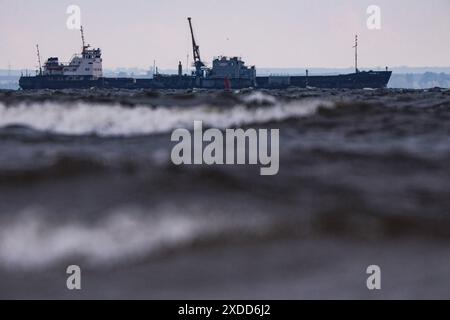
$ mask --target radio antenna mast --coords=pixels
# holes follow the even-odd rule
[[[40,54],[39,45],[36,45],[37,53],[38,62],[39,68],[39,75],[42,75],[42,70],[41,61]]]
[[[355,46],[354,44],[355,52],[355,73],[358,73],[359,72],[358,67],[358,35],[355,35]]]

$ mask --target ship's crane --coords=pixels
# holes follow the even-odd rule
[[[193,50],[193,56],[194,60],[195,72],[196,76],[200,77],[203,76],[203,69],[205,65],[202,61],[200,55],[200,49],[195,40],[192,24],[191,19],[191,17],[188,17],[189,24],[191,33]]]

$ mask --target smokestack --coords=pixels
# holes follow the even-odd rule
[[[178,76],[179,76],[181,77],[183,73],[183,69],[181,61],[179,61],[178,70]]]

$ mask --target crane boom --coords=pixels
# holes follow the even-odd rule
[[[191,19],[191,17],[188,17],[188,20],[190,28],[192,41],[193,51],[194,64],[196,71],[196,75],[198,76],[202,76],[202,67],[204,67],[205,66],[201,59],[200,54],[200,49],[195,40],[192,24]]]

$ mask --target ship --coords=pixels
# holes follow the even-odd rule
[[[145,79],[124,77],[122,78],[104,77],[102,66],[102,53],[99,48],[95,49],[85,43],[83,27],[80,28],[82,44],[81,54],[76,54],[71,58],[69,63],[61,63],[58,57],[49,57],[42,67],[39,46],[37,46],[38,68],[35,75],[22,75],[19,81],[19,85],[22,90],[53,89],[87,89],[94,88],[117,89],[200,89],[219,89],[223,90],[251,88],[262,89],[285,89],[293,87],[302,88],[342,89],[386,88],[392,74],[386,66],[386,71],[359,71],[358,66],[358,38],[355,36],[355,72],[349,74],[327,75],[310,75],[307,69],[304,75],[281,76],[279,75],[257,76],[256,66],[247,66],[240,57],[232,57],[220,56],[213,59],[211,67],[207,67],[201,58],[200,49],[195,38],[191,19],[189,16],[188,20],[192,42],[194,71],[190,74],[183,74],[183,67],[180,60],[177,74],[160,74],[156,72],[152,78]]]

